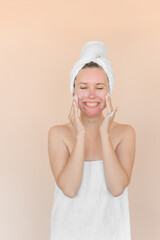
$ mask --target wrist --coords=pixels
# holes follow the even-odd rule
[[[85,137],[85,132],[79,132],[76,136],[77,139],[84,139]]]
[[[110,134],[109,133],[105,131],[106,132],[102,131],[100,133],[101,138],[104,139],[102,138],[109,139],[110,138]]]
[[[99,129],[100,135],[104,136],[102,135],[109,135],[109,132],[106,130],[100,129],[100,131]]]

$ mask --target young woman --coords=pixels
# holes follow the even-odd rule
[[[127,124],[120,124],[114,120],[117,111],[117,107],[113,108],[111,98],[111,93],[113,89],[113,80],[112,71],[109,72],[109,67],[104,66],[106,55],[106,49],[104,43],[97,41],[86,43],[81,54],[80,62],[77,62],[71,73],[71,89],[74,97],[69,115],[69,122],[63,125],[57,125],[50,128],[48,136],[48,148],[50,164],[55,180],[54,201],[51,216],[51,228],[50,240],[131,240],[130,225],[130,219],[128,199],[128,185],[131,181],[131,177],[135,156],[135,146],[136,136],[134,128]],[[97,58],[101,58],[104,62],[97,63]],[[103,115],[103,110],[107,110],[107,113]]]

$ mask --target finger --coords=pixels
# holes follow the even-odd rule
[[[76,101],[76,106],[77,112],[77,116],[80,117],[80,110],[78,104],[78,99],[77,95],[75,99]]]
[[[74,101],[73,99],[72,104],[70,110],[69,116],[67,117],[72,117],[73,113],[73,107],[74,103],[73,105]]]
[[[74,117],[77,118],[78,118],[77,104],[75,100],[74,101],[74,108],[73,106],[74,113]]]
[[[110,94],[108,93],[107,92],[108,100],[108,101],[111,107],[112,110],[113,108],[111,98]]]
[[[105,98],[107,111],[109,114],[111,112],[110,103],[109,105],[108,98],[109,98],[106,94]]]
[[[108,112],[107,101],[106,102],[106,97],[104,97],[104,100],[105,106],[102,111],[104,116],[105,117]]]
[[[107,115],[109,118],[114,119],[115,115],[118,110],[118,106],[116,107],[115,108],[111,113]]]
[[[115,109],[116,113],[119,109],[119,106],[118,105]]]
[[[105,96],[107,108],[109,113],[113,111],[113,107],[111,102],[111,98],[107,95]]]
[[[74,99],[73,104],[73,114],[75,114],[76,108],[76,103]]]

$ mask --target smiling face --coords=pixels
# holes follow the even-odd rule
[[[81,69],[78,74],[75,81],[75,86],[74,95],[76,94],[78,98],[78,104],[81,111],[86,113],[89,116],[94,116],[100,113],[105,107],[106,106],[105,99],[106,94],[109,92],[109,86],[108,79],[106,74],[102,68],[97,68],[93,67],[95,68],[89,68]]]

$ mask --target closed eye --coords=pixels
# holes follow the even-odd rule
[[[80,89],[87,89],[85,87],[83,88],[81,87]],[[102,88],[96,88],[99,89],[104,89]]]

